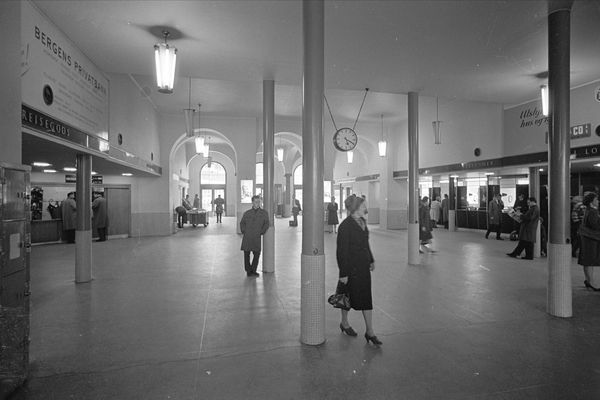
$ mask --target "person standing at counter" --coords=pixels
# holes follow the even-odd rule
[[[448,195],[444,193],[444,198],[441,202],[441,211],[442,209],[441,216],[441,222],[444,226],[445,229],[448,229],[449,219],[448,215],[449,213]]]
[[[62,227],[64,236],[62,237],[69,243],[75,243],[75,232],[77,225],[77,216],[76,209],[75,192],[69,192],[66,199],[62,201],[61,205],[62,213]]]
[[[496,232],[496,240],[503,240],[501,237],[501,226],[502,210],[504,206],[499,194],[495,193],[493,198],[490,202],[488,206],[488,229],[485,235],[486,240],[491,232]]]
[[[92,204],[93,218],[93,226],[97,229],[99,237],[98,242],[107,241],[107,229],[108,225],[107,206],[106,200],[101,192],[96,192],[94,195],[94,199]]]
[[[533,197],[529,197],[527,201],[528,210],[525,214],[519,213],[520,219],[519,241],[517,246],[511,253],[507,253],[508,256],[515,258],[521,254],[524,249],[525,251],[525,257],[521,258],[523,259],[533,260],[533,250],[536,239],[536,232],[540,214],[536,199]]]
[[[243,235],[241,249],[244,253],[244,266],[248,277],[258,277],[257,268],[262,246],[261,240],[261,236],[265,234],[269,227],[269,217],[266,211],[261,208],[261,197],[255,194],[252,198],[252,208],[244,213],[240,223],[240,229]],[[252,262],[250,262],[250,252],[254,253]]]

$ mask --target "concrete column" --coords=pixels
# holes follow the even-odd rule
[[[323,180],[324,172],[323,138],[322,125],[324,84],[324,0],[303,0],[303,66],[304,70],[303,83],[303,211],[301,273],[301,340],[303,344],[317,345],[325,342],[325,278]]]
[[[408,92],[408,142],[409,158],[408,183],[408,263],[412,265],[420,264],[419,249],[419,220],[418,216],[419,204],[418,181],[419,150],[418,133],[418,105],[419,97],[417,92]]]
[[[293,189],[291,180],[292,174],[290,173],[286,173],[285,176],[286,186],[283,204],[284,210],[283,209],[283,214],[282,216],[286,218],[290,217],[291,213],[291,208]]]
[[[548,46],[550,110],[549,127],[549,200],[549,210],[548,279],[547,310],[550,315],[561,317],[572,317],[571,262],[569,199],[570,177],[570,18],[570,12],[573,1],[557,1],[549,0],[548,5]]]
[[[77,215],[76,244],[75,277],[75,283],[82,283],[92,281],[92,244],[91,215],[91,181],[92,159],[90,154],[77,154],[76,196]]]
[[[263,236],[263,259],[262,263],[263,267],[262,271],[269,273],[274,272],[275,265],[275,232],[274,221],[275,217],[274,212],[274,87],[275,85],[273,80],[264,80],[263,83],[263,206],[269,217],[269,228]]]
[[[456,231],[456,178],[449,177],[449,192],[448,209],[449,207],[448,215],[449,223],[448,225],[449,231]]]
[[[20,36],[21,28],[21,2],[13,1],[2,1],[0,5],[0,34],[5,38],[12,38],[3,42],[3,52],[4,56],[0,58],[0,81],[4,95],[0,97],[0,118],[2,125],[0,152],[0,161],[18,164],[22,163],[22,150],[21,107],[22,102],[21,89],[21,46]]]
[[[529,193],[530,197],[535,197],[539,208],[541,205],[539,196],[540,192],[539,167],[529,167]],[[536,231],[536,241],[534,245],[534,258],[541,258],[541,228],[542,222],[540,221],[537,226]]]

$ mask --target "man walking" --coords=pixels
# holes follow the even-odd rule
[[[501,226],[502,210],[504,206],[499,193],[495,193],[492,200],[489,202],[488,209],[488,229],[485,235],[486,240],[491,232],[496,231],[496,240],[503,240],[501,237]]]
[[[261,209],[261,200],[260,196],[256,195],[252,197],[252,208],[244,213],[240,223],[240,229],[243,235],[241,249],[244,253],[244,266],[248,277],[257,277],[260,275],[256,272],[261,251],[261,235],[265,234],[269,227],[269,219],[268,214],[265,210]],[[250,262],[250,252],[254,253],[252,262]]]

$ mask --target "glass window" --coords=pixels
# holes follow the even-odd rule
[[[255,172],[256,178],[256,185],[262,185],[263,183],[263,163],[256,163],[256,168]]]
[[[302,185],[303,183],[303,172],[302,165],[298,165],[294,171],[293,175],[294,185]]]
[[[208,167],[208,163],[203,166],[200,174],[201,184],[209,185],[210,184],[226,184],[226,173],[224,167],[220,164],[216,162],[212,162],[210,167]]]

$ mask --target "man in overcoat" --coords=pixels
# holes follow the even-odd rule
[[[64,235],[63,238],[69,243],[75,243],[75,231],[77,227],[77,216],[76,209],[75,192],[69,192],[66,199],[62,201],[61,205],[62,219],[62,227]]]
[[[244,213],[240,223],[240,229],[243,235],[241,249],[244,253],[244,266],[248,277],[257,277],[260,275],[256,272],[261,251],[261,236],[265,234],[269,227],[269,220],[268,213],[261,208],[261,200],[260,196],[256,195],[252,197],[252,208]],[[253,255],[252,263],[250,262],[250,251]]]
[[[98,242],[107,241],[107,230],[108,224],[107,205],[106,200],[101,192],[95,192],[95,197],[92,204],[93,218],[93,226],[97,229],[99,237]]]
[[[493,197],[488,206],[488,229],[485,235],[486,240],[491,232],[496,232],[496,240],[503,240],[501,237],[501,226],[502,210],[504,206],[499,193],[495,193]]]
[[[520,215],[520,222],[519,241],[517,246],[511,253],[507,253],[508,256],[515,258],[521,254],[524,249],[525,251],[525,257],[521,258],[523,259],[533,260],[533,250],[536,239],[536,232],[540,214],[535,197],[529,197],[527,201],[528,209],[526,213]]]

